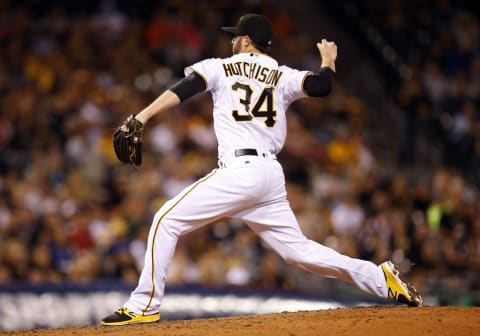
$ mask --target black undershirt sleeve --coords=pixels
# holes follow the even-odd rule
[[[195,72],[191,72],[190,74],[177,82],[170,87],[169,90],[175,93],[179,98],[181,102],[193,96],[198,93],[203,92],[206,88],[206,84],[203,78]]]
[[[320,97],[327,96],[331,91],[333,86],[334,78],[335,73],[328,67],[323,67],[317,72],[306,76],[306,77],[303,83],[303,88],[307,95],[311,97]]]

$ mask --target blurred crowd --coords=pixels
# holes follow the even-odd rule
[[[423,209],[414,207],[422,212],[428,224],[444,231],[439,237],[429,237],[431,233],[421,239],[423,247],[414,249],[411,259],[419,261],[417,252],[426,253],[437,259],[436,265],[442,261],[446,267],[445,273],[439,276],[437,281],[462,269],[471,271],[461,275],[466,281],[457,282],[455,287],[468,286],[478,290],[479,277],[478,258],[480,247],[479,225],[480,153],[480,43],[480,4],[474,1],[388,1],[373,0],[366,2],[356,2],[354,12],[359,25],[372,27],[381,34],[375,38],[384,41],[378,45],[386,63],[393,58],[397,59],[395,70],[399,77],[389,76],[391,96],[402,112],[401,136],[397,141],[396,165],[399,169],[422,168],[414,175],[426,177],[429,184],[430,194],[428,198],[430,205]]]
[[[0,6],[0,284],[27,282],[34,283],[87,282],[98,279],[116,279],[135,284],[142,266],[148,230],[155,211],[172,196],[216,167],[216,142],[211,123],[211,101],[208,93],[203,93],[151,121],[146,128],[144,162],[139,169],[117,163],[111,144],[111,131],[129,115],[140,110],[183,74],[183,68],[205,57],[224,57],[231,54],[230,40],[218,27],[233,24],[243,12],[266,13],[273,22],[275,35],[272,53],[281,63],[302,69],[317,69],[321,60],[315,47],[316,31],[300,31],[288,8],[275,1],[204,1],[140,2],[138,8],[116,1],[71,1],[47,1],[38,6],[3,0]],[[440,286],[477,290],[480,285],[480,195],[465,167],[480,163],[478,92],[478,18],[449,7],[449,24],[442,23],[442,39],[465,40],[465,44],[449,43],[451,56],[463,62],[434,58],[445,53],[446,42],[439,38],[437,49],[426,53],[427,64],[419,65],[399,91],[398,102],[411,120],[406,143],[398,153],[403,165],[391,175],[380,174],[383,157],[376,155],[365,126],[371,117],[364,102],[338,80],[329,98],[299,100],[288,109],[288,141],[279,158],[285,169],[290,203],[306,236],[351,256],[379,263],[392,258],[410,275],[421,291]],[[309,280],[305,272],[288,266],[242,223],[224,219],[181,238],[166,282],[249,286],[259,288],[302,288]],[[445,147],[447,161],[413,177],[404,166],[408,156],[419,148],[418,139],[441,120],[442,136],[435,134],[428,139]],[[474,56],[463,57],[467,45]]]
[[[413,3],[409,1],[388,1],[374,0],[355,4],[358,22],[367,22],[379,32],[384,42],[378,45],[383,49],[392,48],[393,52],[383,54],[386,58],[398,58],[397,67],[400,81],[392,80],[392,95],[405,116],[398,158],[398,164],[422,163],[426,166],[434,166],[440,164],[456,170],[467,178],[470,183],[480,188],[480,114],[479,110],[480,82],[480,23],[479,18],[480,4],[474,1],[426,0]]]

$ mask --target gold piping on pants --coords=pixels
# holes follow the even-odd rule
[[[152,240],[151,253],[151,263],[152,275],[151,273],[152,289],[149,301],[145,309],[142,310],[142,314],[143,316],[150,306],[154,296],[155,291],[154,274],[154,245],[156,236],[160,223],[165,216],[173,209],[191,192],[200,184],[204,182],[214,175],[217,171],[217,168],[212,172],[206,176],[202,179],[198,181],[174,204],[162,215],[156,223],[155,229]]]

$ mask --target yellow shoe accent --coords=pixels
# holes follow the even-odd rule
[[[141,323],[149,323],[158,321],[161,318],[159,313],[147,315],[138,314],[131,311],[127,307],[123,307],[119,309],[113,314],[105,318],[101,321],[101,325],[110,326],[116,326],[132,324]]]
[[[388,261],[381,264],[382,269],[384,273],[387,286],[388,290],[388,297],[398,302],[417,307],[422,305],[422,299],[420,295],[412,284],[406,282],[400,273],[397,266],[390,261]]]

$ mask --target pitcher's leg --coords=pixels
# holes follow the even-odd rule
[[[164,292],[165,282],[167,271],[172,259],[181,230],[178,229],[182,226],[188,229],[185,224],[172,222],[166,218],[171,205],[167,202],[155,215],[150,229],[145,257],[144,267],[141,273],[137,286],[131,294],[129,300],[123,305],[132,311],[148,315],[152,313],[158,313],[161,302]]]
[[[247,206],[251,202],[252,195],[258,194],[258,177],[252,173],[238,180],[237,171],[233,169],[218,169],[185,189],[173,199],[167,202],[155,215],[149,234],[144,266],[137,286],[124,306],[133,312],[147,315],[158,312],[164,294],[165,280],[176,246],[179,237],[218,219],[236,212],[241,208]]]
[[[214,170],[203,178],[186,188],[179,194],[167,202],[156,212],[151,225],[148,237],[144,266],[140,276],[138,284],[131,294],[129,299],[123,306],[138,314],[148,315],[152,313],[158,313],[163,296],[168,268],[172,260],[179,237],[214,220],[223,214],[225,208],[214,203],[215,195],[212,191],[211,185],[218,183],[215,179],[220,175],[218,170]],[[205,193],[210,193],[213,198],[204,198]]]
[[[387,289],[384,274],[380,267],[371,262],[349,257],[341,254],[332,249],[306,238],[301,231],[295,217],[286,200],[278,204],[266,206],[242,213],[242,217],[254,231],[288,263],[297,265],[308,271],[327,277],[333,277],[356,284],[363,291],[385,298],[387,294]]]
[[[380,266],[368,261],[352,258],[341,254],[332,249],[311,240],[305,238],[293,243],[287,243],[275,236],[275,234],[266,233],[261,235],[264,240],[282,255],[286,262],[297,265],[308,271],[327,277],[333,277],[356,284],[360,289],[371,294],[385,298],[387,294],[387,289],[383,272]]]

